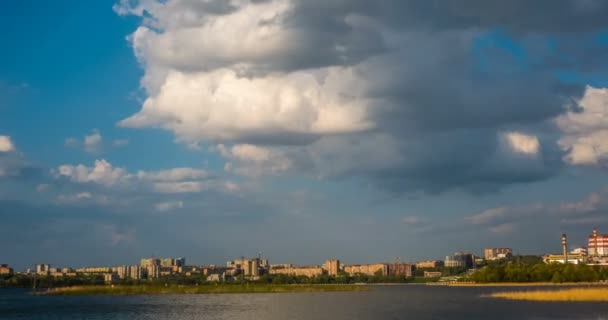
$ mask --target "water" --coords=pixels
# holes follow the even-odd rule
[[[368,292],[322,293],[253,294],[207,295],[118,296],[78,296],[72,297],[50,296],[32,296],[26,290],[12,289],[0,289],[0,319],[54,319],[110,319],[114,320],[167,319],[179,320],[192,319],[257,319],[281,320],[286,319],[320,319],[343,320],[370,319],[522,319],[608,319],[608,303],[554,303],[520,302],[480,298],[482,294],[499,290],[522,290],[522,288],[464,288],[425,286],[379,286]]]

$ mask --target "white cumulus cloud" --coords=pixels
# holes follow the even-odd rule
[[[229,187],[224,182],[217,179],[212,179],[207,171],[200,169],[185,167],[173,168],[164,170],[152,171],[145,171],[141,170],[133,174],[126,169],[113,166],[111,163],[104,159],[95,160],[94,166],[90,167],[81,164],[77,165],[62,165],[50,172],[57,178],[65,178],[76,183],[92,183],[101,185],[107,187],[118,187],[124,189],[137,190],[141,188],[160,193],[174,194],[179,193],[197,193],[212,188],[216,190],[234,191],[238,189],[238,185],[231,182]]]
[[[600,165],[605,164],[608,159],[608,89],[602,88],[587,87],[584,95],[578,102],[578,109],[569,112],[557,118],[556,123],[562,131],[563,135],[559,141],[560,146],[567,152],[564,160],[569,163],[575,165]]]
[[[10,136],[2,135],[0,135],[0,152],[10,152],[15,151],[15,147],[12,141]]]
[[[536,155],[539,151],[541,146],[539,140],[536,136],[524,134],[519,132],[509,132],[504,134],[504,137],[507,143],[512,150],[517,153],[529,155]]]
[[[109,162],[104,159],[96,160],[93,167],[87,167],[81,164],[75,166],[71,165],[62,165],[57,169],[52,172],[57,176],[61,176],[69,178],[71,181],[81,183],[86,183],[90,182],[110,186],[123,182],[125,182],[132,177],[125,169],[113,167]]]
[[[90,135],[86,135],[84,138],[84,143],[85,151],[89,153],[96,153],[100,152],[103,144],[103,139],[100,132],[98,130],[94,130]]]

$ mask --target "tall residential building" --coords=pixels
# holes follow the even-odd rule
[[[280,274],[294,276],[298,276],[315,277],[320,276],[324,273],[324,269],[320,267],[291,267],[287,268],[271,268],[268,272],[272,275]]]
[[[598,234],[597,230],[594,229],[588,240],[588,256],[599,257],[597,256],[603,257],[608,256],[608,234]]]
[[[130,279],[137,280],[141,279],[142,275],[142,268],[139,266],[135,265],[133,266],[121,266],[113,268],[114,273],[116,273],[118,277],[119,278],[124,280],[125,279]]]
[[[161,262],[160,259],[154,258],[144,258],[140,260],[140,266],[143,268],[154,265],[159,266],[160,266]]]
[[[140,266],[134,265],[129,267],[129,278],[135,280],[140,280],[142,277],[142,270]]]
[[[269,261],[268,259],[262,259],[260,262],[260,264],[261,268],[265,269],[269,269],[270,266]]]
[[[388,266],[388,275],[393,276],[402,276],[411,277],[413,273],[414,267],[414,265],[406,263],[394,262],[396,263],[389,263]]]
[[[359,274],[363,274],[372,276],[375,275],[381,275],[385,276],[388,275],[388,264],[381,263],[383,264],[356,265],[344,266],[344,271],[352,275]]]
[[[336,259],[330,259],[325,262],[324,268],[329,276],[337,276],[339,272],[340,268],[340,261]]]
[[[114,268],[115,271],[118,276],[118,278],[122,279],[126,279],[128,276],[129,270],[129,266],[121,266]]]
[[[36,273],[40,275],[45,275],[49,273],[51,268],[49,264],[37,264],[36,267]]]
[[[155,279],[160,277],[160,266],[157,264],[151,264],[153,265],[148,265],[145,267],[146,273],[148,279]]]
[[[484,251],[484,258],[487,260],[494,260],[501,259],[511,257],[513,252],[511,248],[486,248]]]
[[[186,265],[186,259],[182,257],[178,258],[175,258],[174,261],[174,266],[181,267],[185,267]]]
[[[472,254],[468,253],[466,253],[456,252],[455,254],[450,256],[446,256],[446,258],[444,262],[445,267],[461,267],[469,269],[474,267],[474,259]]]
[[[162,258],[160,261],[160,266],[163,267],[170,267],[174,266],[175,260],[172,258]]]
[[[227,267],[232,268],[239,271],[245,276],[256,277],[260,275],[261,262],[259,258],[252,258],[248,259],[244,258],[240,258],[242,259],[227,262]]]

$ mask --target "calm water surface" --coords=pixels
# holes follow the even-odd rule
[[[522,288],[462,288],[419,286],[379,286],[368,292],[261,294],[130,296],[85,296],[71,297],[49,296],[31,296],[26,290],[0,289],[0,319],[163,319],[183,320],[188,319],[267,319],[271,320],[286,319],[321,319],[342,320],[365,319],[582,319],[608,319],[608,303],[553,303],[519,302],[480,298],[482,294],[499,290],[522,290]]]

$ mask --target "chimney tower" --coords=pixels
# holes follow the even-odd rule
[[[568,259],[567,242],[567,236],[566,234],[562,234],[562,246],[564,259],[564,263],[566,264],[568,263]]]

